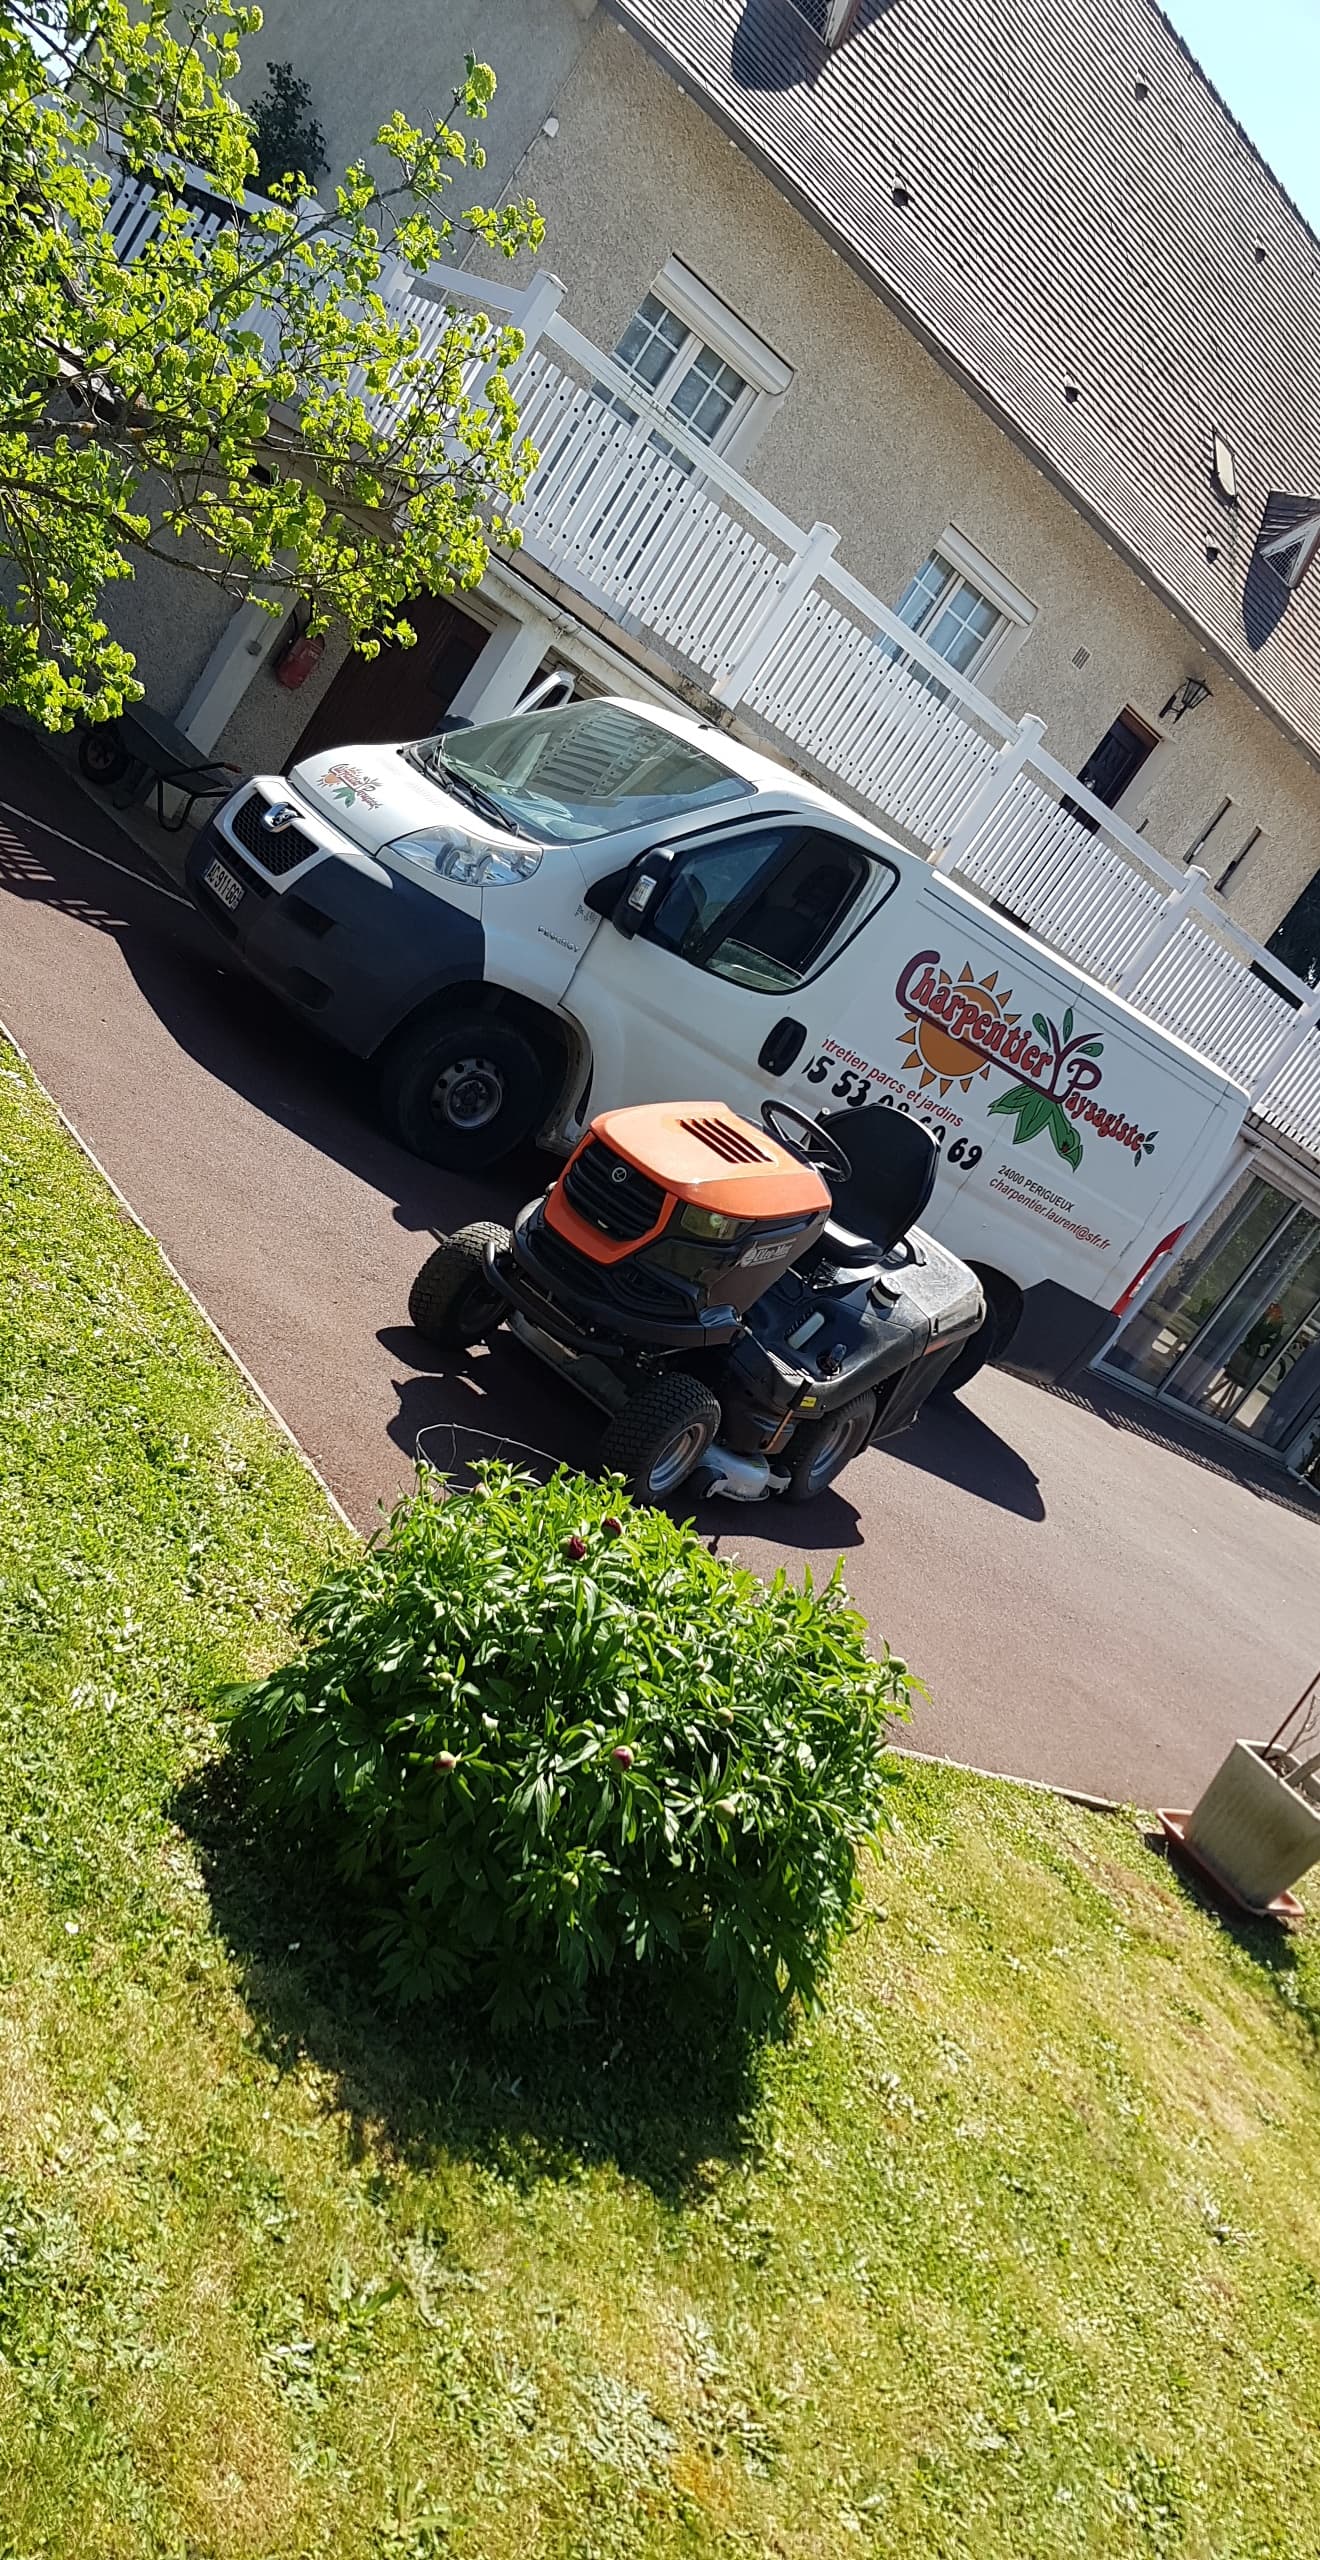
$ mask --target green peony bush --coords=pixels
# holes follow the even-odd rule
[[[469,1494],[447,1495],[434,1477],[398,1506],[382,1539],[318,1588],[295,1624],[304,1648],[290,1664],[227,1699],[229,1731],[263,1809],[326,1847],[344,1881],[361,1890],[390,1993],[400,2001],[463,1991],[504,2023],[556,2021],[578,2007],[591,1979],[617,1966],[699,1958],[747,2026],[764,2027],[812,1996],[858,1896],[857,1854],[884,1823],[886,1725],[914,1687],[903,1662],[870,1654],[837,1572],[824,1590],[761,1581],[712,1555],[693,1530],[625,1499],[620,1485],[559,1472],[547,1486],[492,1463]]]

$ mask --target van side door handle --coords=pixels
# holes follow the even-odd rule
[[[766,1072],[778,1075],[784,1073],[793,1063],[799,1054],[806,1039],[806,1026],[792,1017],[784,1016],[773,1026],[759,1052],[758,1065]]]

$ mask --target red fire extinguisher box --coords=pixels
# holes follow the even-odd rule
[[[315,670],[324,655],[325,636],[300,633],[293,638],[280,654],[275,667],[276,680],[290,691],[299,688]]]

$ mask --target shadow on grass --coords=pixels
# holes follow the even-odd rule
[[[173,1810],[197,1849],[217,1931],[230,1949],[265,2055],[282,2071],[309,2061],[331,2077],[359,2158],[383,2144],[402,2161],[423,2171],[445,2155],[472,2158],[519,2188],[579,2178],[583,2168],[609,2162],[675,2207],[701,2191],[720,2170],[750,2150],[761,2046],[739,2031],[699,1977],[603,1986],[588,2015],[573,2029],[498,2036],[455,2001],[391,2011],[360,1940],[366,1926],[339,1879],[308,1850],[280,1840],[246,1804],[237,1772],[220,1762],[186,1789]]]
[[[1145,1833],[1145,1846],[1163,1859],[1172,1880],[1195,1907],[1215,1922],[1225,1937],[1267,1977],[1281,2004],[1320,2047],[1320,1955],[1312,1939],[1298,1935],[1294,1927],[1276,1919],[1254,1918],[1236,1907],[1187,1860],[1172,1852],[1162,1831]]]

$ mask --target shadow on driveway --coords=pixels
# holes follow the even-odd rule
[[[17,734],[0,731],[0,797],[22,797],[31,804],[32,834],[17,832],[18,822],[0,814],[0,891],[33,901],[115,938],[139,990],[173,1040],[208,1074],[392,1202],[396,1223],[418,1233],[504,1212],[538,1186],[536,1153],[529,1148],[479,1183],[444,1173],[399,1148],[375,1123],[371,1068],[322,1041],[244,971],[227,967],[225,951],[173,882],[158,878],[147,854],[87,804],[57,767],[29,747],[20,778],[11,769]]]
[[[1045,1520],[1046,1511],[1037,1477],[1016,1450],[966,1405],[953,1398],[929,1403],[913,1428],[883,1446],[889,1456],[955,1485],[988,1503],[1033,1523]]]
[[[1099,1372],[1069,1386],[1031,1380],[1042,1391],[1097,1415],[1112,1428],[1177,1455],[1197,1467],[1309,1521],[1320,1522],[1320,1495],[1255,1449],[1244,1437],[1223,1434],[1189,1414],[1185,1419],[1165,1403],[1146,1397]]]

